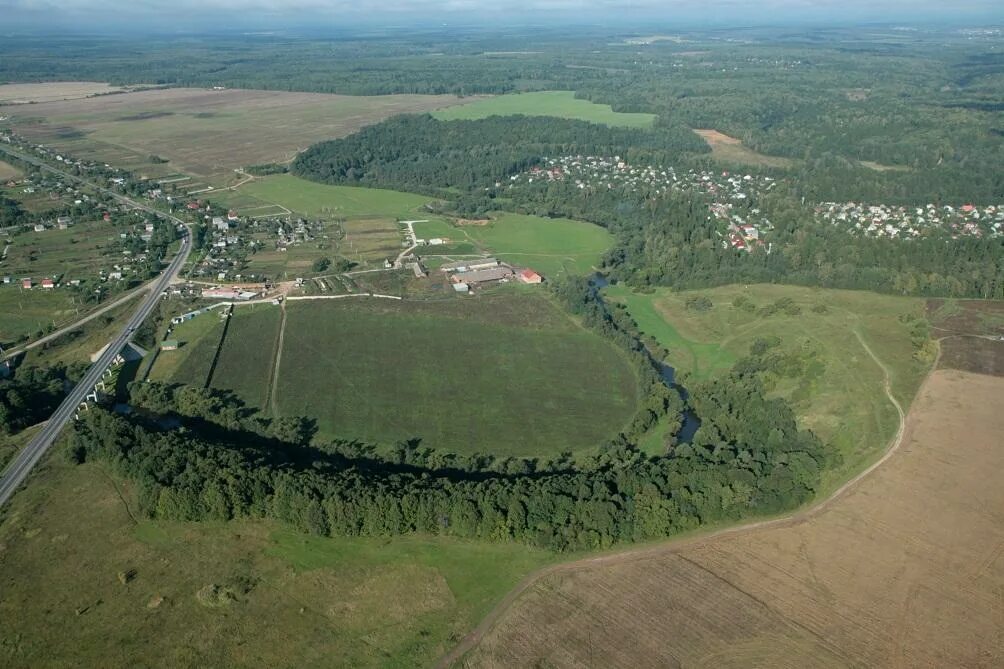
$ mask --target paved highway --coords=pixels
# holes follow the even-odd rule
[[[161,294],[165,290],[184,264],[190,252],[190,232],[186,225],[186,232],[181,241],[181,250],[160,277],[150,284],[150,291],[123,330],[110,344],[59,406],[40,431],[17,456],[0,477],[0,506],[6,503],[44,455],[62,430],[73,417],[77,409],[127,342],[131,340],[135,331],[157,305]],[[49,171],[98,189],[131,206],[166,218],[179,225],[185,225],[181,219],[160,212],[154,209],[45,164],[41,161],[0,146],[1,150]]]

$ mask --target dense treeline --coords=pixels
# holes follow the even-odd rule
[[[81,369],[60,364],[46,367],[28,366],[17,369],[13,378],[0,378],[0,433],[9,434],[16,432],[47,419],[55,411],[65,394],[66,386],[81,375]]]
[[[574,154],[623,155],[631,161],[663,161],[682,152],[707,152],[708,146],[686,127],[664,127],[654,130],[616,128],[579,121],[546,117],[502,116],[472,121],[438,121],[428,114],[397,117],[364,129],[348,137],[315,145],[299,155],[291,167],[294,174],[326,183],[371,185],[429,192],[430,188],[467,190],[484,188],[535,165],[545,156]]]
[[[791,409],[780,399],[768,399],[757,374],[739,370],[694,388],[694,405],[703,423],[692,443],[678,446],[664,457],[645,457],[623,440],[608,445],[601,454],[580,465],[555,463],[542,467],[527,461],[509,461],[502,467],[491,458],[465,457],[465,468],[426,468],[438,458],[430,450],[420,455],[405,444],[388,456],[360,456],[358,444],[306,445],[311,431],[308,421],[289,419],[276,426],[218,391],[139,384],[134,402],[188,417],[182,430],[164,431],[139,417],[127,418],[96,409],[75,425],[70,451],[77,461],[101,460],[136,482],[142,511],[157,518],[187,520],[271,517],[309,533],[339,536],[384,536],[420,532],[487,540],[524,542],[556,550],[594,549],[618,543],[662,537],[706,523],[786,510],[809,499],[818,485],[820,471],[828,464],[826,451],[811,433],[798,430]]]

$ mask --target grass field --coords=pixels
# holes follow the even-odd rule
[[[543,455],[591,449],[623,428],[635,411],[637,390],[634,374],[619,352],[597,336],[579,328],[545,298],[514,291],[468,300],[429,304],[368,301],[289,304],[277,395],[282,414],[316,417],[320,428],[327,435],[386,443],[418,437],[427,446],[468,453],[483,452],[504,455]]]
[[[8,507],[0,524],[0,573],[4,594],[0,601],[0,664],[10,669],[77,666],[268,667],[403,667],[426,666],[472,626],[524,574],[553,559],[551,554],[518,546],[495,545],[418,536],[395,539],[317,539],[264,523],[157,523],[137,519],[132,487],[113,478],[97,465],[70,466],[55,458]],[[206,605],[197,594],[211,584],[239,591],[236,601],[217,607]]]
[[[99,82],[44,82],[42,83],[26,83],[4,84],[0,85],[0,105],[12,105],[49,102],[84,98],[98,94],[105,94],[124,90],[123,88]]]
[[[786,157],[772,156],[759,153],[743,145],[742,141],[712,129],[695,129],[694,132],[701,136],[710,146],[712,157],[724,163],[764,167],[785,168],[793,166],[795,161]]]
[[[67,321],[84,310],[76,306],[68,292],[63,290],[47,290],[35,289],[24,292],[19,285],[0,285],[0,343],[11,343],[26,335],[32,335],[38,331]]]
[[[1004,589],[1004,526],[999,522],[1004,496],[999,476],[1004,464],[999,435],[1004,431],[1004,378],[939,370],[928,380],[911,410],[902,448],[857,487],[818,514],[798,522],[687,543],[671,543],[644,556],[583,561],[539,580],[502,615],[481,644],[465,658],[465,667],[827,667],[998,667],[1004,665],[1004,648],[1001,644],[1001,593]]]
[[[924,301],[917,299],[892,297],[857,291],[840,291],[757,284],[749,287],[731,286],[702,291],[674,293],[664,289],[653,294],[637,294],[617,285],[605,289],[611,299],[625,303],[642,331],[670,350],[668,362],[684,374],[683,382],[703,380],[728,369],[739,358],[748,354],[751,343],[758,337],[780,337],[782,351],[797,352],[810,356],[802,377],[777,379],[774,392],[790,400],[804,425],[838,448],[845,458],[841,467],[829,472],[827,488],[876,457],[896,430],[897,414],[883,393],[882,371],[868,355],[854,332],[858,332],[890,371],[894,395],[906,407],[913,398],[929,366],[914,359],[909,326],[899,319],[900,315],[923,315]],[[801,308],[801,314],[792,316],[779,312],[769,317],[732,305],[741,296],[759,308],[788,297]],[[687,299],[696,295],[708,297],[715,306],[704,312],[687,309]],[[812,311],[825,305],[825,314]]]
[[[268,91],[171,88],[81,99],[0,108],[0,115],[11,115],[13,126],[26,137],[77,155],[95,158],[153,177],[162,177],[173,172],[186,172],[217,186],[234,181],[234,168],[258,163],[287,161],[315,142],[345,136],[364,126],[400,113],[428,111],[456,104],[454,96],[397,95],[362,97]],[[148,159],[153,154],[170,160],[169,164],[154,164]]]
[[[51,365],[59,363],[72,363],[77,362],[90,363],[91,356],[100,350],[121,331],[128,316],[136,309],[137,303],[134,298],[86,323],[80,327],[66,333],[54,340],[33,349],[25,355],[24,364]]]
[[[500,215],[487,226],[465,226],[461,229],[471,238],[484,246],[501,259],[522,266],[528,266],[546,275],[552,276],[565,273],[586,274],[599,264],[601,257],[613,244],[613,236],[603,228],[590,223],[566,219],[531,216],[505,213]]]
[[[160,351],[149,375],[150,380],[175,383],[183,383],[199,387],[204,386],[218,348],[224,325],[219,315],[220,309],[203,314],[174,327],[170,337],[178,341],[180,346],[176,351]]]
[[[235,309],[228,328],[227,337],[212,377],[212,387],[231,390],[251,406],[267,409],[268,388],[281,317],[280,310],[270,305],[252,305]]]
[[[97,274],[100,269],[111,270],[114,263],[128,264],[129,260],[119,253],[113,253],[109,246],[119,241],[119,233],[127,228],[103,223],[80,223],[65,230],[47,229],[43,232],[26,232],[13,237],[5,259],[0,262],[0,273],[14,277],[33,277],[37,283],[43,277],[62,276],[66,280]]]
[[[4,161],[0,161],[0,181],[6,181],[6,180],[19,178],[22,174],[21,170]]]
[[[656,117],[654,114],[614,112],[609,105],[596,104],[586,100],[576,99],[572,91],[545,91],[493,97],[439,111],[433,112],[433,116],[440,120],[469,120],[485,118],[492,116],[523,115],[548,116],[580,120],[606,125],[639,128],[648,128],[652,126]]]
[[[387,218],[422,218],[416,211],[430,201],[429,197],[388,190],[329,185],[313,182],[290,175],[276,175],[254,181],[241,188],[241,192],[269,203],[279,204],[297,213],[314,217],[318,216],[352,218],[364,217]]]

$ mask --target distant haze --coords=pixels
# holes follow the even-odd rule
[[[408,22],[427,25],[448,22],[472,24],[585,23],[643,24],[650,21],[696,25],[738,25],[804,23],[846,23],[856,21],[950,21],[958,23],[1004,22],[1004,0],[717,0],[287,0],[135,0],[125,3],[120,0],[0,0],[0,31],[23,28],[48,29],[108,29],[141,26],[163,31],[201,29],[209,31],[253,27],[283,27],[395,23]]]

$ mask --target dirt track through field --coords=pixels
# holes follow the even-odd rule
[[[553,567],[527,578],[441,665],[455,662],[470,648],[466,666],[814,666],[1002,666],[1004,659],[1004,529],[998,519],[1004,514],[1004,486],[999,485],[1004,456],[998,437],[1004,431],[1003,378],[942,369],[929,376],[886,456],[818,506],[790,518],[728,530],[703,537]]]

